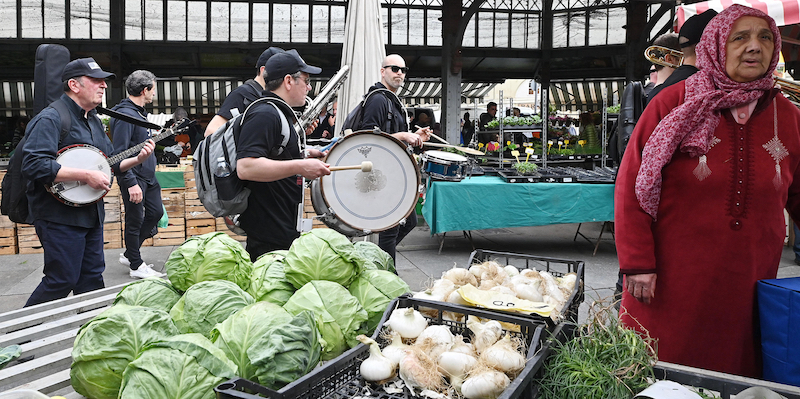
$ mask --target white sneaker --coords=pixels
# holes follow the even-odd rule
[[[142,279],[151,277],[155,277],[160,278],[165,276],[165,274],[152,269],[153,264],[149,265],[143,263],[135,270],[129,270],[130,277]]]
[[[122,252],[119,257],[119,263],[126,266],[130,266],[130,262]]]

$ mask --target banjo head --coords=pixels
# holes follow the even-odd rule
[[[111,180],[112,176],[112,172],[106,156],[98,149],[89,145],[72,145],[61,150],[57,158],[57,162],[63,166],[76,168],[86,170],[98,170],[102,172]],[[65,204],[73,206],[80,206],[93,203],[105,196],[108,191],[95,189],[88,185],[77,182],[68,181],[53,184],[49,191]]]
[[[368,232],[380,232],[396,226],[414,210],[417,202],[420,182],[420,174],[415,160],[402,142],[388,135],[365,131],[351,134],[338,141],[331,149],[325,161],[332,166],[358,165],[365,161],[372,161],[373,167],[369,173],[356,170],[333,171],[330,175],[321,177],[316,185],[312,185],[312,199],[316,213],[325,214],[322,220],[330,227],[348,235],[364,235]],[[323,200],[325,207],[319,206]]]

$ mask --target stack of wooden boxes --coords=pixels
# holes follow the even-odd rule
[[[110,190],[103,199],[104,203],[105,216],[104,225],[104,249],[122,248],[123,244],[124,207],[119,187],[115,178],[115,182]]]
[[[0,215],[0,255],[12,254],[16,254],[18,249],[17,245],[16,224],[10,220],[7,216]],[[0,173],[0,182],[4,178],[6,171],[2,170]],[[0,190],[0,200],[2,197],[2,193]]]

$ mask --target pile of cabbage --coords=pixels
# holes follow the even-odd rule
[[[395,274],[392,258],[370,242],[351,243],[348,238],[330,229],[316,229],[299,236],[288,251],[276,251],[263,255],[254,264],[240,243],[221,232],[192,237],[172,252],[165,264],[169,280],[145,279],[126,286],[117,296],[112,307],[82,326],[77,335],[72,351],[71,382],[75,391],[90,399],[187,398],[215,398],[214,387],[232,377],[241,377],[277,390],[307,374],[323,361],[332,359],[358,344],[358,334],[372,334],[391,300],[410,291],[408,285]]]

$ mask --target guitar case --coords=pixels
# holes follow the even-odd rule
[[[64,92],[63,87],[62,75],[65,65],[70,62],[70,51],[65,47],[58,44],[42,44],[37,47],[36,53],[34,75],[34,106],[33,115],[37,114],[55,100],[59,99]]]

